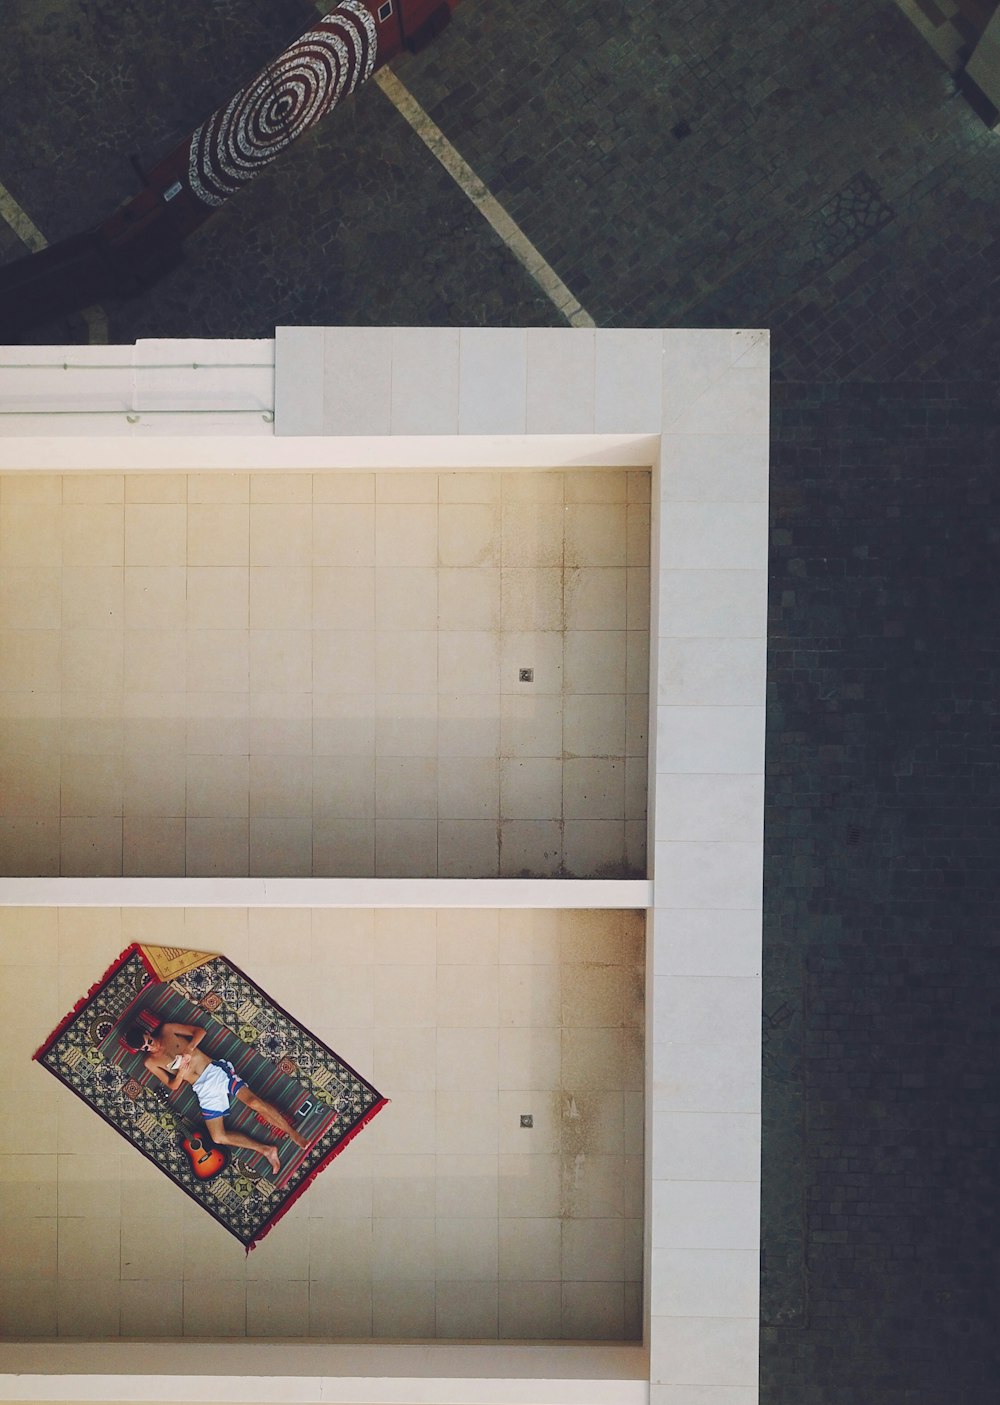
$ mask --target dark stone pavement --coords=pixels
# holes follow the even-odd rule
[[[997,1171],[1000,1112],[996,1069],[1000,696],[997,477],[1000,437],[997,379],[1000,134],[987,133],[891,0],[716,0],[464,0],[447,35],[396,70],[600,325],[771,326],[774,370],[771,627],[766,856],[762,1399],[766,1405],[983,1405],[997,1398]],[[203,228],[181,269],[138,302],[108,306],[113,341],[153,335],[269,336],[276,322],[555,324],[556,315],[376,88],[370,87]],[[127,152],[156,155],[313,15],[304,3],[218,0],[7,0],[17,18],[0,50],[0,177],[51,240],[100,217],[134,190]],[[42,329],[48,341],[79,334],[75,326]]]
[[[997,1397],[997,1175],[1000,1111],[996,1066],[1000,748],[1000,560],[995,506],[1000,429],[994,384],[930,382],[880,384],[780,384],[775,387],[772,508],[766,839],[762,1401],[919,1403],[989,1402]]]

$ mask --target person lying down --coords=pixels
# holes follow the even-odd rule
[[[203,1027],[175,1022],[161,1022],[152,1030],[137,1021],[124,1034],[125,1043],[136,1053],[145,1052],[144,1066],[174,1094],[184,1082],[190,1084],[196,1096],[210,1136],[217,1145],[246,1148],[266,1158],[274,1172],[280,1171],[277,1147],[256,1140],[241,1132],[227,1128],[224,1120],[235,1100],[243,1103],[289,1137],[298,1147],[309,1145],[277,1107],[255,1094],[239,1076],[231,1062],[221,1059],[213,1060],[199,1047],[207,1032]]]

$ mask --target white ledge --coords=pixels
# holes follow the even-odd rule
[[[132,440],[109,436],[9,437],[0,444],[0,470],[22,471],[185,472],[195,470],[246,471],[256,469],[299,472],[368,469],[498,470],[506,468],[547,470],[570,467],[649,468],[659,457],[659,434],[445,435],[368,436],[276,438],[269,434],[249,442],[245,437],[191,434],[145,439],[139,458]]]
[[[77,1343],[41,1342],[0,1347],[0,1400],[43,1401],[309,1402],[331,1402],[336,1405],[463,1405],[472,1398],[487,1405],[645,1405],[648,1400],[648,1353],[639,1346],[551,1343],[529,1345],[477,1344],[389,1344],[333,1345],[314,1342],[272,1343],[243,1341],[228,1343]]]
[[[220,907],[507,908],[646,909],[652,905],[652,883],[644,880],[564,879],[318,878],[82,878],[39,878],[0,878],[0,906],[127,907]]]

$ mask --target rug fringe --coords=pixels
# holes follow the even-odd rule
[[[245,1252],[247,1256],[274,1227],[317,1177],[350,1143],[389,1102],[388,1098],[382,1097],[379,1102],[373,1105],[364,1116],[311,1173],[307,1176],[296,1190],[250,1243],[245,1246]]]
[[[33,1061],[39,1060],[68,1026],[77,1014],[111,977],[123,963],[137,951],[142,952],[138,943],[132,943],[116,958],[104,973],[77,1002],[32,1056]]]
[[[247,1255],[268,1234],[315,1179],[350,1143],[389,1102],[389,1098],[381,1097],[358,1122],[309,1174],[245,1249]],[[124,949],[103,974],[74,1005],[32,1056],[33,1061],[40,1060],[79,1013],[124,963],[134,954],[138,954],[146,971],[156,983],[161,983],[159,975],[151,966],[140,944],[134,942]],[[99,1108],[95,1108],[78,1089],[70,1089],[108,1123],[106,1118]],[[139,1146],[140,1153],[162,1170],[161,1166]],[[119,1134],[124,1136],[120,1129],[109,1123]],[[245,977],[253,985],[257,985],[249,977]],[[336,1058],[340,1059],[332,1050],[328,1050]],[[317,1040],[322,1048],[328,1047]]]

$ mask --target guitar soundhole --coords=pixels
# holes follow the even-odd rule
[[[229,1157],[227,1152],[210,1144],[206,1147],[204,1134],[195,1132],[173,1109],[166,1094],[159,1088],[154,1088],[153,1092],[165,1105],[173,1122],[184,1134],[181,1144],[189,1158],[191,1169],[200,1180],[212,1179],[223,1171],[229,1163]]]

